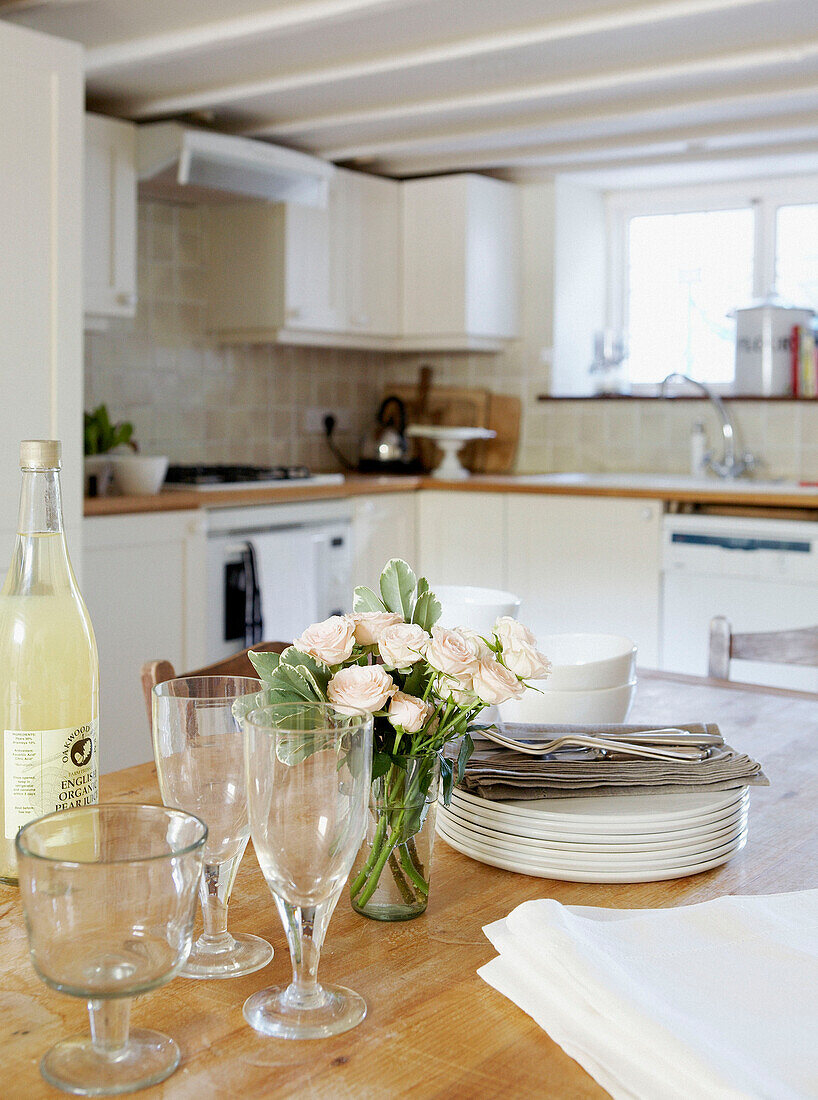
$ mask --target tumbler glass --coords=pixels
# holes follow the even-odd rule
[[[179,972],[189,952],[207,828],[201,820],[178,809],[136,804],[104,804],[59,811],[26,824],[16,836],[19,879],[32,962],[40,978],[50,987],[88,1001],[91,1037],[79,1036],[59,1042],[44,1055],[39,1068],[48,1083],[74,1094],[90,1096],[129,1092],[165,1080],[179,1064],[180,1052],[174,1040],[156,1031],[129,1028],[130,998],[166,983]]]

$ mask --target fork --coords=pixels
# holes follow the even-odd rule
[[[710,755],[710,749],[687,746],[662,747],[655,745],[640,744],[579,734],[567,734],[532,745],[506,737],[495,729],[482,728],[480,732],[482,736],[505,748],[511,749],[527,755],[538,756],[547,755],[564,746],[575,746],[591,748],[608,752],[660,759],[691,761],[702,761]]]

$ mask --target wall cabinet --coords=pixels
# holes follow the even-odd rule
[[[171,661],[180,675],[205,663],[205,539],[203,514],[199,511],[92,517],[84,519],[84,594],[96,635],[100,662],[100,766],[103,773],[153,759],[149,727],[140,682],[140,668],[146,660],[165,658]]]
[[[520,268],[520,218],[519,193],[515,185],[479,175],[467,174],[406,181],[401,185],[404,245],[403,284],[403,343],[425,348],[494,350],[519,334]]]
[[[81,47],[0,21],[0,306],[0,546],[0,566],[7,566],[14,540],[20,483],[19,441],[28,438],[60,438],[63,443],[63,506],[69,544],[79,558],[82,490],[82,299],[78,274],[81,264],[82,154],[84,86]]]
[[[521,617],[536,634],[571,632],[607,632],[627,635],[637,643],[639,665],[657,668],[660,619],[661,540],[663,507],[660,501],[509,494],[508,501],[508,552],[507,587],[522,597]]]
[[[245,203],[212,208],[208,212],[211,236],[210,300],[212,332],[225,341],[276,340],[280,342],[369,347],[378,346],[397,329],[399,282],[399,200],[397,183],[338,169],[330,181],[328,207],[321,209],[290,204]]]
[[[135,315],[137,302],[136,243],[137,219],[136,128],[133,124],[87,113],[85,120],[84,289],[84,308],[89,328],[111,317],[131,317]]]
[[[353,584],[368,586],[379,593],[379,578],[384,565],[393,557],[403,558],[417,571],[417,553],[416,492],[395,492],[362,496],[354,498],[353,527]]]

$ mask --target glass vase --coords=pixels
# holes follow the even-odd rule
[[[350,895],[353,909],[371,919],[386,921],[411,920],[425,911],[428,903],[431,863],[434,843],[436,810],[440,772],[440,759],[437,753],[418,757],[395,757],[386,774],[373,779],[371,787],[366,837],[357,857],[350,879]]]

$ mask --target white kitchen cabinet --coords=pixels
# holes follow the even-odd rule
[[[393,338],[398,328],[399,274],[399,212],[398,183],[338,169],[330,181],[328,206],[323,209],[287,204],[242,203],[215,207],[208,211],[210,230],[210,316],[212,332],[224,341],[269,341],[340,346],[380,347]]]
[[[80,46],[0,22],[0,311],[0,561],[0,567],[8,564],[15,534],[19,490],[19,441],[26,438],[60,438],[63,445],[63,507],[69,545],[79,559],[82,497],[82,384],[81,195],[84,98],[83,57]]]
[[[85,120],[84,292],[84,310],[90,328],[110,317],[134,317],[137,303],[136,243],[137,221],[136,129],[131,123],[87,113]]]
[[[372,494],[354,498],[353,527],[353,585],[366,585],[378,593],[380,572],[390,558],[403,558],[418,572],[416,505],[419,494],[409,491]]]
[[[660,619],[661,540],[663,507],[660,501],[544,495],[508,494],[508,562],[507,587],[522,598],[520,617],[536,635],[567,632],[606,632],[624,634],[637,643],[639,665],[657,668]]]
[[[84,521],[84,574],[83,593],[95,631],[100,661],[100,769],[105,772],[151,760],[153,755],[139,672],[145,660],[168,658],[180,674],[204,664],[206,574],[204,520],[199,510],[132,515],[87,517]]]
[[[418,571],[428,578],[433,589],[436,584],[463,584],[506,589],[507,521],[507,494],[495,493],[423,490],[418,496]]]
[[[520,268],[520,214],[519,193],[516,185],[471,173],[406,181],[401,185],[403,218],[403,345],[426,349],[453,350],[495,350],[519,334]]]

